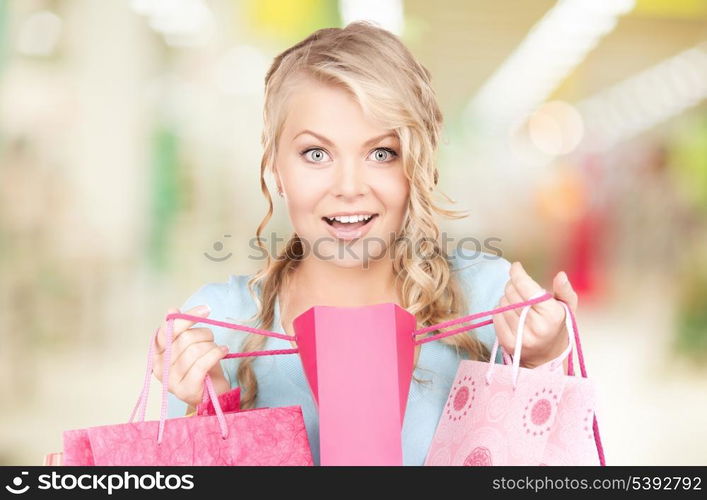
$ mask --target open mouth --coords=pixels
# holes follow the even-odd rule
[[[335,217],[337,218],[321,217],[325,222],[336,229],[351,231],[359,229],[365,226],[375,219],[379,214],[370,214],[372,215],[358,216],[353,216]]]

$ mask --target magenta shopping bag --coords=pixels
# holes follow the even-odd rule
[[[150,344],[147,367],[142,391],[127,423],[70,430],[63,432],[63,465],[131,466],[188,465],[312,465],[312,458],[301,409],[297,406],[224,412],[208,375],[205,379],[204,399],[197,415],[166,419],[167,401],[167,386],[162,383],[162,401],[160,421],[144,421],[152,369],[152,358],[157,332]],[[168,380],[174,319],[186,315],[172,314],[167,316],[167,339],[162,380]],[[261,353],[235,354],[231,356],[278,354],[275,350]],[[132,422],[139,408],[140,421]],[[209,415],[209,408],[213,408],[215,415]]]
[[[402,465],[402,450],[401,433],[413,368],[414,344],[411,334],[416,324],[416,318],[396,304],[386,303],[368,306],[347,308],[323,306],[314,306],[295,318],[293,322],[301,361],[318,409],[320,440],[320,460],[322,465]]]
[[[566,323],[569,334],[569,347],[555,360],[534,369],[520,368],[524,322],[530,306],[524,307],[519,318],[514,354],[511,358],[503,351],[504,365],[474,361],[462,361],[440,419],[424,465],[605,465],[604,457],[595,412],[595,397],[593,384],[587,377],[576,321],[572,312],[563,302],[566,312]],[[572,358],[573,342],[576,346],[582,377],[573,376]],[[562,372],[563,362],[568,356],[568,376]],[[498,344],[496,339],[490,359],[495,360]]]

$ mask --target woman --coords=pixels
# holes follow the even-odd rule
[[[459,218],[458,213],[438,207],[432,198],[438,179],[435,157],[443,121],[427,71],[392,33],[365,22],[353,22],[346,27],[322,29],[277,56],[266,76],[261,187],[270,209],[256,231],[258,242],[269,262],[253,276],[231,276],[228,282],[207,284],[186,301],[181,310],[190,314],[230,320],[293,335],[292,320],[314,305],[352,307],[393,301],[415,315],[421,327],[530,298],[542,288],[526,274],[521,265],[487,253],[444,255],[434,214]],[[296,355],[222,360],[227,350],[244,351],[291,348],[288,341],[216,328],[199,328],[184,320],[176,320],[173,361],[169,376],[170,416],[183,415],[187,403],[191,408],[201,401],[204,376],[209,372],[219,395],[240,386],[242,408],[301,405],[315,464],[319,464],[318,423],[313,399]],[[495,334],[503,347],[512,353],[519,309],[495,315],[493,325],[416,347],[414,374],[403,427],[404,464],[422,465],[460,359],[487,359]],[[527,318],[522,365],[532,368],[557,357],[567,347],[563,307],[553,299],[534,305]],[[273,260],[259,237],[271,216],[273,204],[264,176],[272,173],[279,193],[284,199],[294,231],[284,250]],[[553,293],[576,309],[576,297],[563,272],[553,282]],[[154,374],[160,378],[164,335],[159,332]]]

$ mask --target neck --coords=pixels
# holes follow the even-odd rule
[[[301,262],[296,271],[295,286],[300,290],[305,291],[314,299],[323,305],[347,307],[356,307],[385,302],[398,302],[393,266],[393,262],[389,259],[372,260],[367,268],[358,267],[344,268],[319,259],[306,259]]]

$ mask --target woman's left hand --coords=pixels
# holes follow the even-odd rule
[[[568,334],[565,324],[565,309],[557,299],[564,301],[572,311],[576,313],[578,298],[564,272],[559,272],[553,280],[553,298],[534,304],[527,313],[524,327],[520,365],[527,368],[535,368],[556,358],[568,347]],[[533,295],[543,291],[542,287],[529,276],[519,262],[514,262],[511,267],[509,280],[506,285],[504,294],[499,303],[500,307],[529,300]],[[514,352],[517,327],[522,308],[520,307],[497,314],[493,316],[494,325],[499,343],[511,356]],[[566,373],[567,359],[564,363]]]

